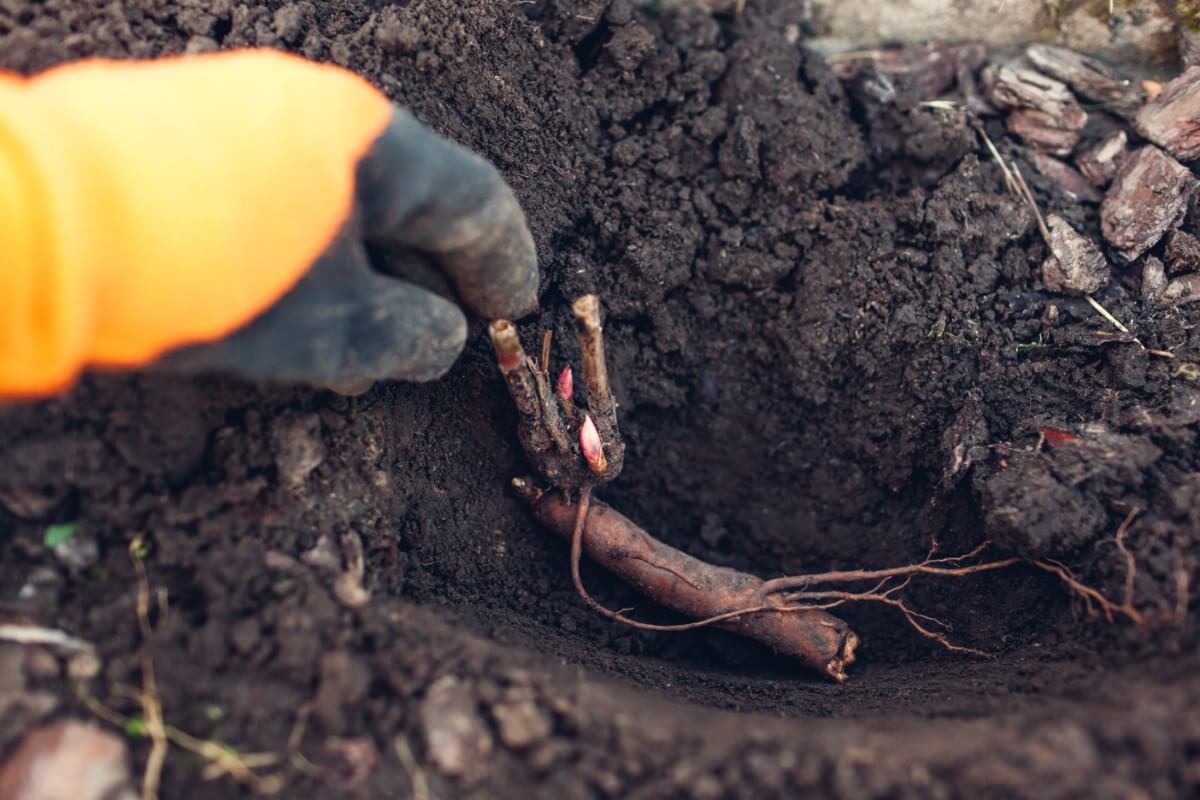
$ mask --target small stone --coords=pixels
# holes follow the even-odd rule
[[[1156,304],[1167,287],[1168,282],[1162,262],[1154,256],[1147,256],[1143,265],[1141,291],[1142,301],[1148,304]]]
[[[1126,151],[1127,137],[1125,131],[1118,131],[1105,139],[1076,158],[1076,163],[1081,173],[1097,187],[1103,187],[1109,184],[1116,174]]]
[[[286,414],[275,419],[271,427],[271,438],[275,450],[277,471],[281,482],[291,488],[298,488],[307,478],[325,460],[326,452],[321,436],[321,423],[317,414]]]
[[[420,708],[421,722],[429,757],[441,772],[449,776],[476,777],[487,771],[486,763],[493,751],[493,740],[478,712],[477,704],[469,686],[453,676],[446,675],[436,680],[429,688]]]
[[[1159,301],[1162,305],[1177,306],[1200,301],[1200,274],[1190,274],[1171,281],[1161,295]]]
[[[552,729],[550,718],[538,708],[531,698],[525,697],[495,704],[491,710],[497,724],[501,741],[508,747],[515,750],[525,749],[542,741],[548,737]]]
[[[1168,230],[1177,226],[1186,214],[1189,202],[1199,184],[1187,168],[1155,146],[1147,145],[1133,152],[1123,160],[1120,169],[1101,206],[1101,219],[1104,238],[1126,262],[1132,262],[1156,244]]]
[[[1135,127],[1142,136],[1160,146],[1182,161],[1189,161],[1200,158],[1200,125],[1196,124],[1200,116],[1200,66],[1193,66],[1171,81],[1154,99],[1143,106],[1136,116]]]
[[[1050,213],[1046,219],[1050,232],[1050,247],[1052,253],[1042,265],[1043,280],[1050,291],[1078,295],[1091,294],[1101,288],[1108,280],[1110,270],[1106,259],[1098,246],[1090,240],[1076,232],[1070,224],[1056,214]]]
[[[0,798],[10,800],[133,800],[136,796],[131,784],[125,743],[117,736],[76,720],[67,720],[37,729],[27,735],[16,751],[0,769]]]
[[[1169,274],[1176,274],[1200,271],[1200,239],[1180,229],[1174,229],[1167,234],[1164,255],[1167,265]]]

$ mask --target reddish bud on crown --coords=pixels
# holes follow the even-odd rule
[[[567,365],[561,372],[557,380],[557,394],[559,398],[565,402],[571,402],[573,398],[573,375],[571,366]]]
[[[589,415],[585,415],[583,423],[580,429],[580,444],[584,457],[593,473],[599,474],[604,472],[607,468],[607,462],[600,437],[594,423]]]

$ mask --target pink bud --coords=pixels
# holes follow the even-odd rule
[[[583,454],[591,470],[598,474],[603,473],[607,468],[607,462],[599,434],[590,416],[585,414],[584,420],[580,430],[580,443]]]
[[[573,398],[573,375],[571,366],[567,365],[561,372],[557,380],[557,394],[560,399],[569,404]]]

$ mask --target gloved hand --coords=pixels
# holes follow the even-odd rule
[[[155,363],[177,369],[231,371],[248,377],[358,390],[378,379],[431,380],[448,370],[466,337],[466,320],[455,302],[373,268],[366,245],[391,258],[410,251],[425,254],[446,274],[461,300],[484,317],[520,317],[536,308],[538,277],[533,242],[514,194],[486,161],[432,133],[358,77],[344,71],[271,51],[240,52],[148,62],[81,61],[29,79],[0,75],[0,396],[32,396],[64,389],[85,366],[132,367]]]

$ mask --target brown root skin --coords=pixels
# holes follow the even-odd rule
[[[653,630],[680,630],[710,624],[755,639],[839,682],[845,680],[845,668],[853,662],[858,639],[843,621],[819,609],[788,606],[782,596],[765,593],[762,579],[731,569],[707,564],[655,539],[620,513],[592,499],[584,521],[582,544],[589,558],[608,569],[652,600],[700,622],[677,626],[657,626],[637,622],[600,606],[579,586],[589,604],[607,616],[641,628]],[[526,481],[516,480],[513,486],[532,506],[539,522],[570,541],[574,532],[579,505],[559,493],[543,494]]]

